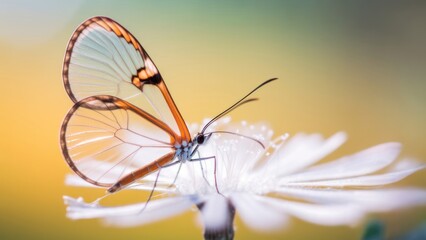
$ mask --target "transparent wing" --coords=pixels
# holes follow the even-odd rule
[[[174,132],[179,134],[183,139],[189,141],[190,137],[187,127],[176,106],[157,68],[148,55],[131,33],[113,20],[105,17],[93,17],[82,23],[76,30],[69,41],[64,61],[63,72],[63,77],[65,88],[71,99],[76,102],[90,96],[101,95],[110,95],[123,99],[155,116],[167,124]],[[92,108],[100,109],[105,106],[101,105],[91,105]]]
[[[121,179],[131,176],[133,181],[155,171],[157,167],[171,161],[174,156],[174,146],[177,137],[172,129],[156,118],[148,113],[125,101],[112,96],[103,95],[86,98],[76,103],[66,116],[61,129],[61,145],[62,151],[68,164],[80,177],[93,184],[105,187],[110,187]],[[94,110],[93,106],[100,106]],[[157,162],[160,158],[161,162]]]

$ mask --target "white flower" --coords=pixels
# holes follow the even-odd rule
[[[201,211],[200,216],[206,229],[220,229],[233,222],[233,209],[245,224],[256,230],[270,230],[284,227],[289,221],[290,215],[315,224],[326,225],[352,225],[358,222],[366,213],[388,211],[419,204],[426,204],[426,190],[411,188],[389,189],[379,188],[384,185],[396,182],[426,166],[409,159],[404,159],[392,165],[400,152],[401,144],[392,142],[381,144],[333,161],[317,164],[323,158],[338,148],[346,139],[346,135],[340,132],[326,139],[318,134],[297,134],[287,140],[285,134],[272,141],[272,131],[263,125],[249,125],[243,121],[240,125],[231,124],[227,118],[216,123],[209,130],[224,130],[234,132],[260,140],[266,148],[252,139],[226,134],[214,134],[205,146],[200,147],[200,157],[216,156],[217,164],[216,175],[214,175],[214,160],[210,159],[198,162],[188,162],[183,165],[176,182],[173,186],[169,186],[175,178],[178,166],[162,169],[158,181],[156,191],[167,193],[167,197],[151,200],[142,213],[145,203],[112,207],[103,207],[98,204],[85,203],[81,198],[64,197],[67,207],[67,216],[72,219],[100,218],[110,225],[121,226],[133,226],[153,222],[179,214],[196,205]],[[129,188],[151,191],[156,177],[155,173]],[[67,177],[67,184],[77,186],[90,186],[75,175]],[[196,133],[199,129],[194,124],[190,129]],[[215,179],[220,193],[216,192]]]

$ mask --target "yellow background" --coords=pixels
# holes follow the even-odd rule
[[[272,77],[280,77],[279,81],[266,86],[255,95],[262,100],[245,106],[231,114],[235,120],[262,121],[270,123],[276,133],[319,132],[328,136],[337,131],[344,130],[349,134],[349,141],[329,159],[387,141],[398,141],[404,144],[402,155],[426,161],[426,78],[426,29],[426,4],[419,2],[355,1],[343,3],[338,1],[114,1],[1,1],[0,6],[0,79],[1,124],[0,151],[0,239],[199,239],[202,231],[195,223],[196,214],[192,212],[164,221],[137,228],[121,229],[104,227],[98,220],[74,221],[66,219],[62,195],[83,196],[89,200],[101,195],[103,190],[64,187],[64,175],[71,172],[61,156],[59,145],[59,129],[64,116],[72,104],[63,87],[61,73],[63,57],[68,40],[75,28],[84,20],[95,15],[109,16],[125,26],[139,39],[159,68],[180,110],[187,122],[199,122],[205,117],[211,117],[220,112],[261,82]],[[294,219],[290,228],[271,233],[258,233],[248,229],[237,219],[236,239],[358,239],[362,233],[362,225],[355,227],[327,227],[317,226]],[[414,227],[426,218],[425,207],[420,207],[408,211],[370,216],[384,220],[390,233],[397,234]],[[424,172],[419,172],[396,185],[426,187]],[[124,193],[127,198],[143,202],[147,195]]]

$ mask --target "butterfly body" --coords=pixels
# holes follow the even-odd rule
[[[194,146],[193,147],[192,142],[188,142],[184,141],[180,144],[175,144],[176,153],[176,157],[181,161],[185,161],[189,159]]]

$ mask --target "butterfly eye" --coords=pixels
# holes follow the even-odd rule
[[[203,144],[205,140],[205,139],[204,135],[200,134],[202,135],[198,135],[196,139],[196,142],[199,144]]]

